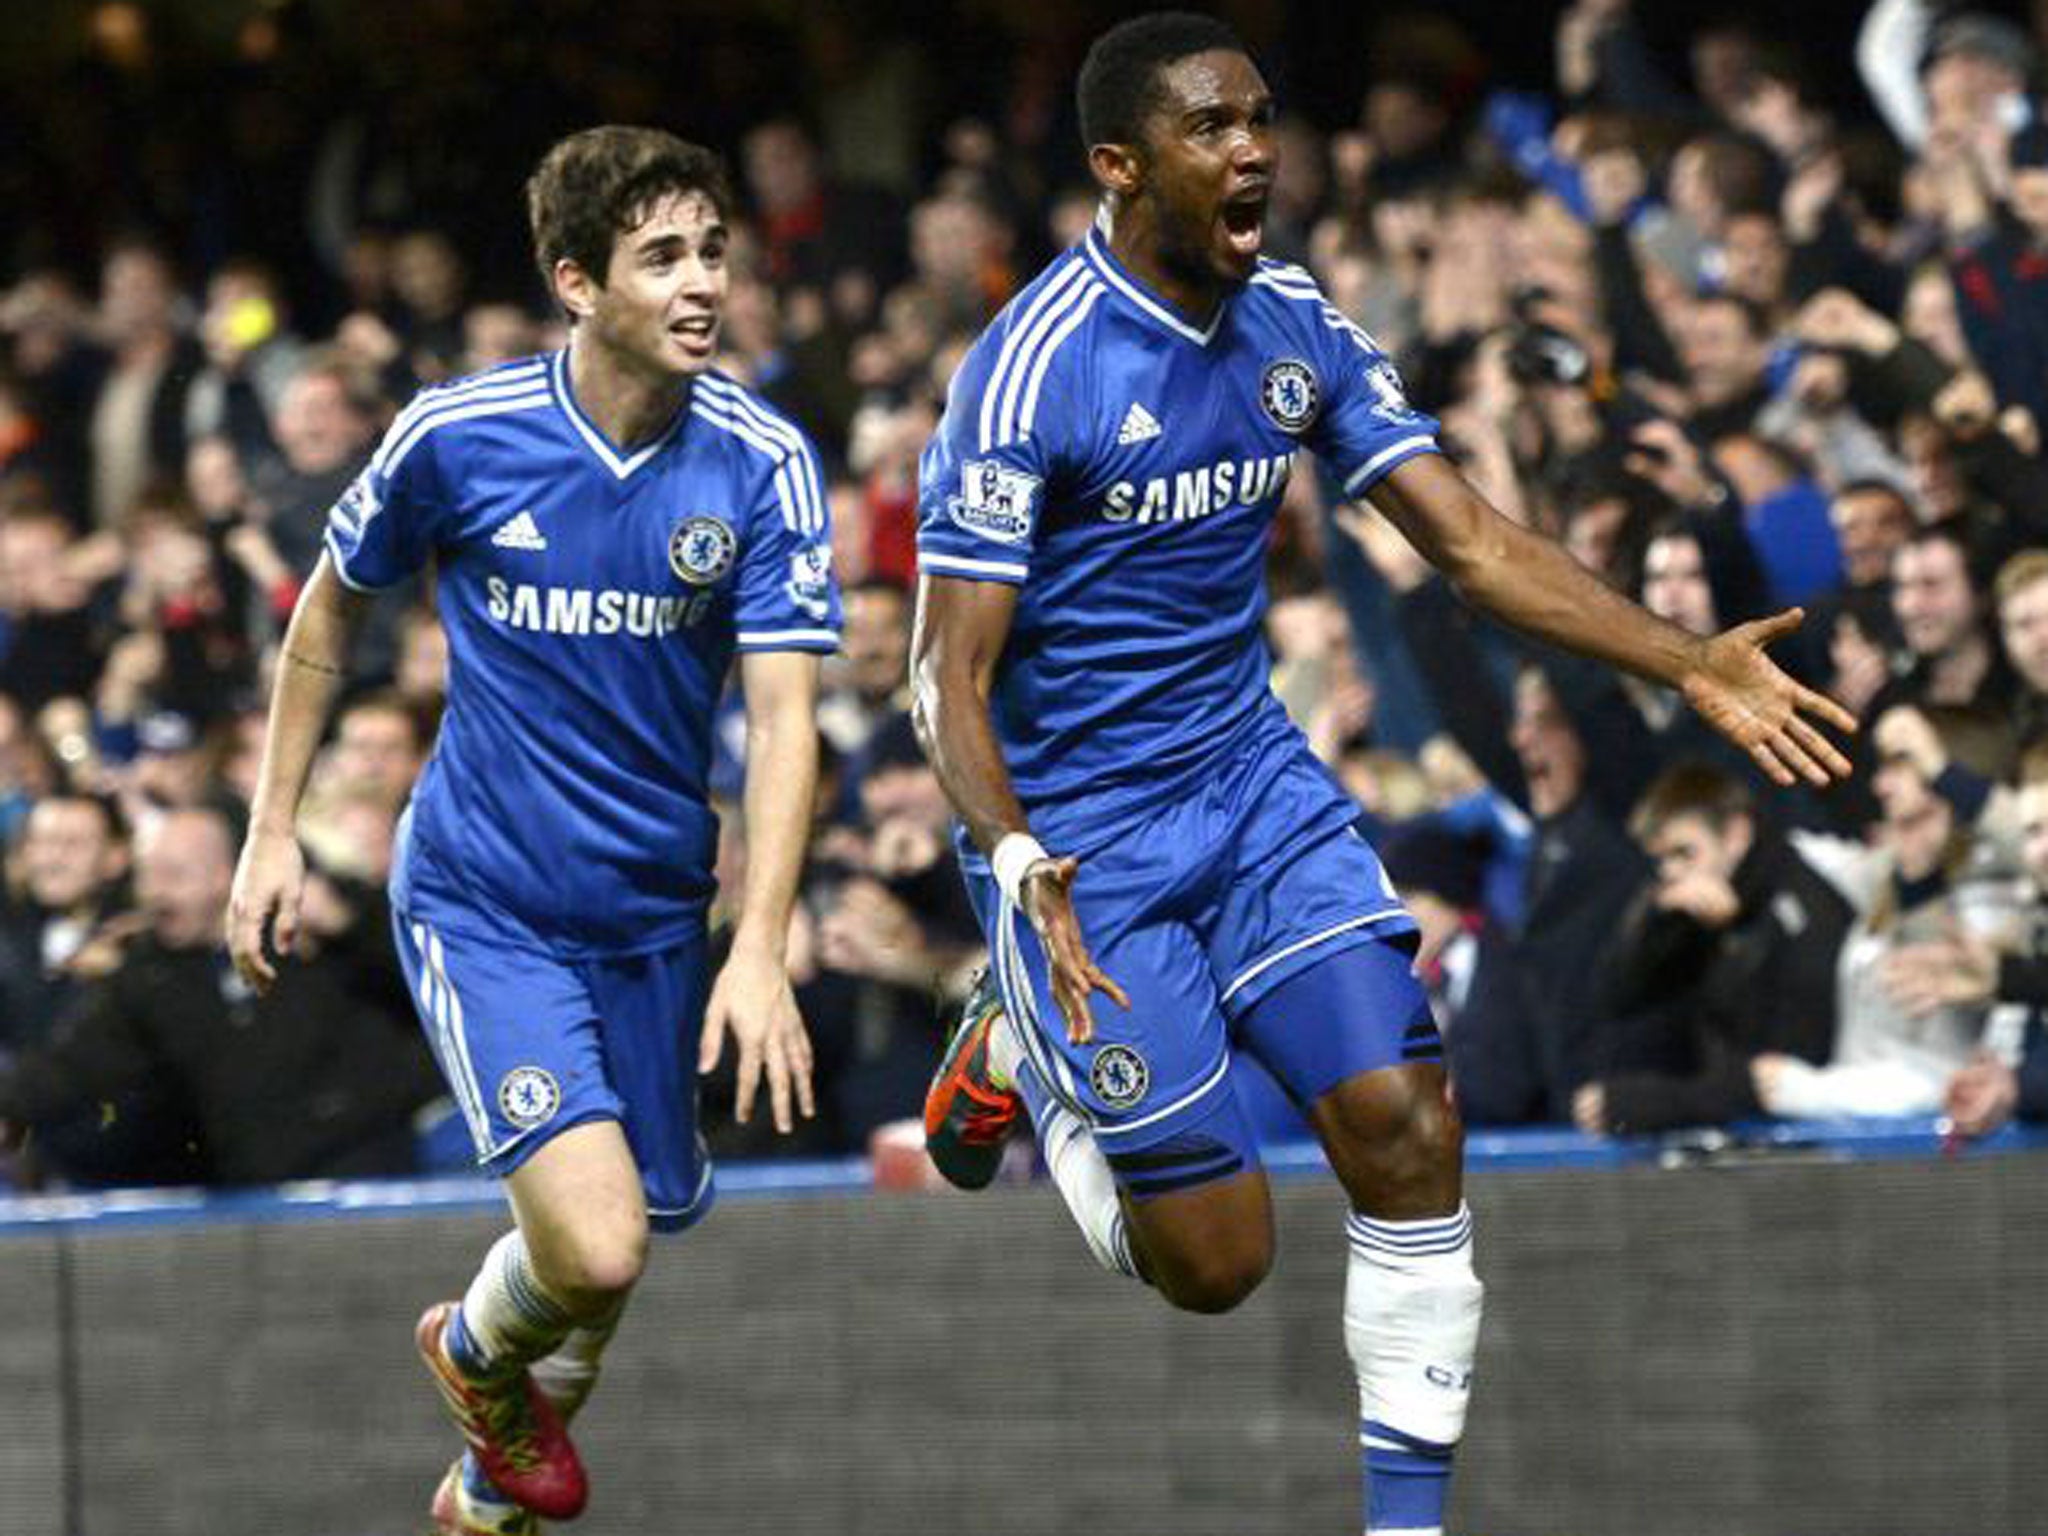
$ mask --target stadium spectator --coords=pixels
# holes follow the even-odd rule
[[[1921,945],[1901,947],[1886,966],[1885,981],[1899,1004],[1919,1014],[1954,1005],[2007,1004],[2028,1010],[2018,1064],[1994,1051],[1980,1051],[1948,1081],[1943,1104],[1960,1134],[1987,1135],[2012,1117],[2048,1121],[2048,934],[2043,925],[2044,898],[2048,898],[2048,762],[2037,749],[2024,769],[2018,804],[2024,862],[2031,886],[2026,922],[2007,947],[1959,931]]]
[[[2006,933],[2021,916],[2020,895],[1991,840],[1979,835],[1927,778],[1917,754],[1905,748],[1880,718],[1875,790],[1881,811],[1874,847],[1843,840],[1811,839],[1802,850],[1854,906],[1857,919],[1842,944],[1837,975],[1835,1038],[1826,1062],[1818,1066],[1783,1051],[1755,1055],[1749,1066],[1758,1102],[1771,1114],[1794,1117],[1928,1113],[1940,1107],[1947,1084],[1985,1039],[1989,1016],[1981,1001],[1920,1009],[1901,1002],[1887,979],[1888,963],[1910,947],[1961,932],[1984,941]]]
[[[122,932],[133,921],[125,913],[129,854],[127,826],[114,800],[59,790],[38,800],[27,814],[9,862],[6,901],[0,908],[0,1061],[45,1047],[80,990],[116,959]],[[44,1122],[17,1162],[12,1182],[32,1188],[55,1182],[101,1185],[148,1179],[151,1160],[169,1148],[168,1128],[156,1099],[145,1084]]]
[[[266,419],[278,410],[284,390],[299,370],[306,343],[290,329],[288,302],[277,277],[263,262],[250,258],[232,258],[218,266],[207,280],[205,305],[198,318],[197,331],[208,363],[195,379],[186,403],[185,435],[188,442],[223,436],[244,460],[253,461],[270,443]]]
[[[1953,520],[1918,528],[1893,555],[1891,604],[1905,650],[1906,665],[1866,706],[1865,719],[1873,723],[1892,707],[1911,704],[1927,713],[1950,734],[1968,732],[1969,740],[1960,750],[1979,770],[1997,778],[2009,769],[2013,747],[2014,678],[1991,628],[1988,598],[1977,571],[1978,545],[1966,523]]]
[[[325,515],[360,467],[376,428],[376,404],[358,371],[333,350],[317,350],[307,355],[281,391],[269,419],[269,452],[243,467],[256,506],[251,509],[286,563],[303,581],[318,557]]]
[[[1638,896],[1602,960],[1600,1016],[1619,1021],[1603,1041],[1608,1057],[1573,1097],[1573,1121],[1585,1132],[1625,1134],[1725,1122],[1758,1112],[1748,1062],[1763,1052],[1784,1052],[1816,1064],[1825,1061],[1834,1039],[1835,961],[1853,915],[1846,902],[1761,813],[1744,781],[1716,768],[1682,762],[1661,774],[1635,810],[1630,830],[1656,866],[1655,880]]]
[[[0,691],[31,714],[53,699],[89,693],[105,653],[105,628],[94,606],[95,583],[85,565],[74,525],[57,506],[34,496],[0,507]]]
[[[1993,586],[2002,652],[2015,677],[2015,698],[2012,706],[2015,737],[2026,747],[2048,738],[2048,551],[2033,549],[2012,556],[2000,569]]]
[[[2025,94],[2036,66],[2035,50],[2016,24],[1988,12],[1961,10],[1943,14],[1928,0],[1876,0],[1865,16],[1856,45],[1856,61],[1864,83],[1888,126],[1904,145],[1915,150],[1939,133],[1958,137],[1999,122],[2005,104]]]
[[[1690,309],[1677,338],[1692,403],[1687,423],[1696,434],[1709,443],[1748,428],[1768,398],[1767,376],[1773,331],[1768,314],[1753,301],[1729,292],[1702,296]]]
[[[890,194],[874,186],[836,182],[827,176],[811,134],[796,120],[779,116],[754,126],[743,139],[739,161],[759,220],[766,279],[800,308],[822,302],[835,324],[856,328],[873,320],[880,298],[901,278],[904,262],[903,211]]]
[[[1480,839],[1424,817],[1397,825],[1378,839],[1386,871],[1418,925],[1416,964],[1447,1042],[1455,1038],[1473,987],[1490,919],[1483,900],[1486,852]]]
[[[871,578],[849,583],[844,592],[844,625],[840,654],[825,664],[818,725],[826,739],[839,754],[856,756],[881,727],[907,713],[911,604],[909,589],[893,579]],[[848,793],[858,793],[857,782]]]
[[[1589,777],[1590,742],[1549,674],[1528,665],[1515,678],[1507,763],[1481,743],[1475,757],[1497,785],[1522,806],[1533,822],[1515,918],[1483,929],[1463,1012],[1447,1041],[1452,1076],[1466,1120],[1478,1126],[1565,1122],[1570,1117],[1571,1097],[1602,1056],[1596,963],[1641,881],[1644,865]]]
[[[219,812],[193,810],[168,813],[139,844],[135,884],[146,922],[105,975],[84,989],[50,1035],[0,1069],[0,1124],[16,1134],[70,1121],[83,1108],[144,1093],[175,1128],[162,1144],[122,1170],[122,1182],[182,1181],[197,1177],[228,1184],[409,1172],[414,1165],[411,1116],[439,1093],[438,1078],[418,1033],[396,1009],[405,996],[383,934],[382,906],[373,890],[335,891],[327,923],[308,927],[305,958],[269,996],[258,998],[223,967],[220,952],[233,849],[231,828]]]
[[[318,774],[322,787],[344,795],[361,795],[385,806],[395,815],[409,796],[425,762],[431,745],[430,731],[417,709],[396,690],[381,690],[351,700],[339,710],[334,727],[332,746]]]
[[[179,473],[185,461],[187,398],[204,365],[203,351],[181,322],[181,299],[171,261],[163,248],[136,237],[114,244],[103,261],[95,336],[103,361],[86,420],[92,457],[91,512],[93,525],[106,529],[118,524],[150,481]]]
[[[1911,509],[1900,487],[1891,482],[1864,480],[1840,485],[1829,502],[1829,515],[1843,566],[1843,581],[1848,587],[1860,589],[1889,589],[1893,556],[1915,526]]]
[[[406,609],[397,626],[397,655],[392,688],[422,720],[437,724],[446,700],[449,662],[447,634],[436,612],[431,606],[421,605]]]

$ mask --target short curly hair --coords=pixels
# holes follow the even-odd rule
[[[1162,68],[1193,54],[1219,50],[1248,54],[1249,50],[1230,27],[1215,18],[1192,13],[1168,11],[1139,16],[1116,25],[1096,39],[1086,55],[1078,79],[1076,97],[1084,151],[1102,143],[1135,144],[1144,120],[1157,106],[1161,95],[1159,76]]]
[[[596,282],[603,284],[617,236],[641,223],[656,200],[672,194],[703,194],[723,219],[734,205],[730,179],[718,154],[658,129],[604,125],[575,133],[553,145],[529,179],[526,190],[534,256],[550,295],[557,261],[572,260]]]

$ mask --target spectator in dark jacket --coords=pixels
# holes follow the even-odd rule
[[[1918,528],[1893,556],[1891,600],[1910,665],[1881,689],[1866,707],[1864,720],[1872,725],[1894,706],[1909,704],[1924,711],[1946,734],[1959,734],[1973,745],[1963,753],[1981,773],[2004,778],[2012,764],[2012,711],[2016,692],[2015,679],[1993,632],[1983,546],[1966,524],[1953,520]]]
[[[1563,1121],[1568,1114],[1572,1090],[1585,1078],[1599,1019],[1592,982],[1596,959],[1642,875],[1641,860],[1589,784],[1587,740],[1544,672],[1530,666],[1517,679],[1511,740],[1536,830],[1527,861],[1521,922],[1482,931],[1474,970],[1448,1048],[1461,1108],[1470,1123],[1492,1125]]]
[[[1854,915],[1844,898],[1758,815],[1748,787],[1720,769],[1683,763],[1660,775],[1637,810],[1632,830],[1658,866],[1656,880],[1638,898],[1608,956],[1602,982],[1602,1012],[1634,1022],[1611,1037],[1616,1056],[1605,1074],[1580,1088],[1573,1101],[1573,1121],[1591,1133],[1628,1133],[1723,1122],[1759,1112],[1748,1069],[1749,1058],[1763,1051],[1787,1052],[1817,1064],[1828,1060],[1834,1034],[1837,953]]]
[[[0,909],[0,1062],[41,1049],[81,994],[119,955],[119,935],[135,921],[125,907],[129,853],[128,823],[114,798],[58,790],[34,802],[25,819],[11,869],[9,898]],[[79,1184],[107,1184],[174,1145],[183,1121],[165,1110],[153,1085],[145,1082],[80,1107],[71,1116],[45,1122],[8,1177],[15,1183],[35,1187],[50,1181]]]
[[[187,1182],[198,1173],[221,1185],[405,1173],[412,1169],[412,1115],[438,1093],[438,1080],[420,1035],[392,1007],[391,961],[377,910],[360,910],[331,922],[304,964],[284,968],[276,988],[259,998],[237,980],[221,948],[221,927],[232,874],[232,837],[223,815],[209,809],[167,812],[140,848],[136,887],[150,924],[109,975],[86,991],[50,1041],[0,1069],[0,1125],[29,1130],[149,1082],[187,1116],[186,1128],[161,1162],[124,1170],[123,1182]]]

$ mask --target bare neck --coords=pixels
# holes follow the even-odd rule
[[[1121,203],[1113,197],[1104,199],[1096,222],[1115,258],[1148,288],[1167,301],[1186,320],[1198,327],[1207,327],[1224,298],[1224,286],[1220,281],[1204,280],[1173,270],[1161,260],[1157,221],[1148,206],[1138,203]]]
[[[688,392],[689,380],[649,374],[628,367],[580,326],[571,334],[568,363],[570,385],[579,409],[614,445],[629,449],[653,439],[669,424]]]

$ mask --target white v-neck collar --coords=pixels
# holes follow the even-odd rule
[[[574,396],[569,373],[567,348],[555,353],[551,360],[549,373],[556,398],[566,417],[596,457],[622,482],[654,458],[674,435],[689,412],[689,400],[687,394],[664,429],[648,442],[629,454],[623,454],[583,413]]]
[[[1183,338],[1205,347],[1214,339],[1231,302],[1231,295],[1225,294],[1219,301],[1215,312],[1206,328],[1196,328],[1181,317],[1163,300],[1150,294],[1136,277],[1126,271],[1111,253],[1099,219],[1084,240],[1084,253],[1094,270],[1126,300],[1145,315]]]

